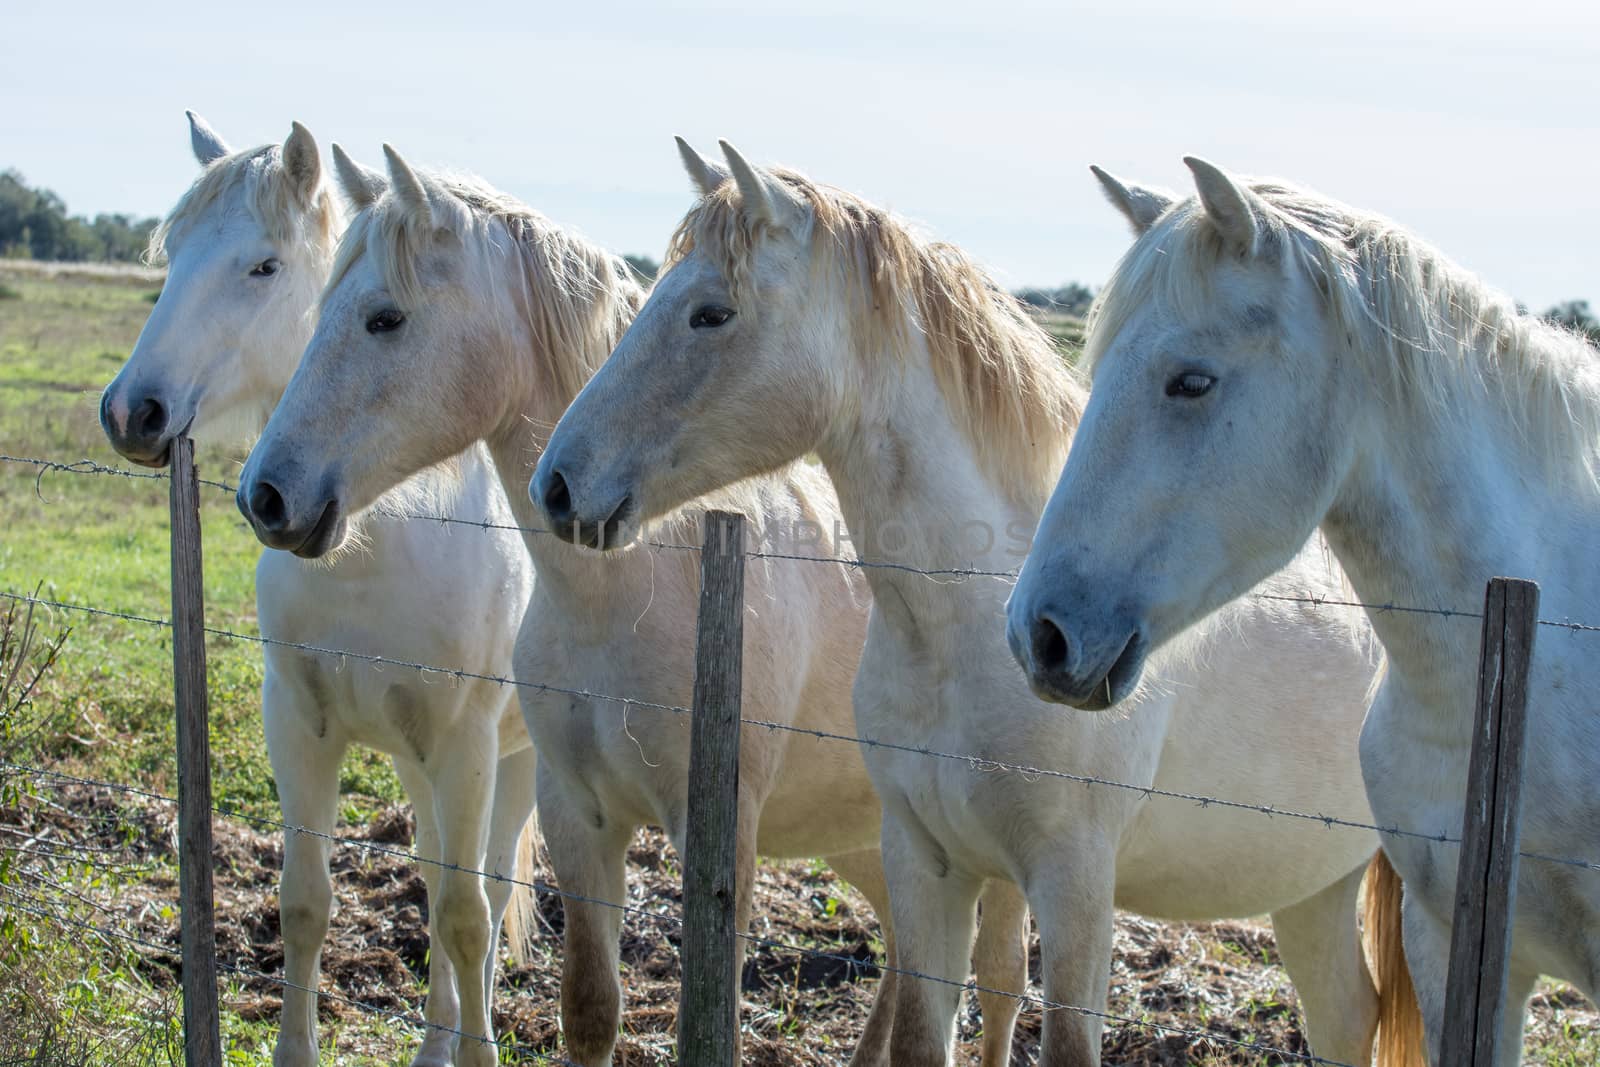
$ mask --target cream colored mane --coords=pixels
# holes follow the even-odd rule
[[[390,190],[354,217],[336,255],[324,300],[363,255],[374,258],[388,288],[402,309],[418,307],[422,299],[417,270],[436,226],[452,230],[464,244],[469,282],[479,288],[473,296],[494,302],[496,313],[516,315],[532,332],[542,387],[551,390],[551,400],[567,404],[615,347],[646,296],[620,258],[559,227],[519,201],[470,176],[419,174],[429,193],[429,216],[420,213]],[[507,252],[521,275],[515,286],[505,285],[503,276]],[[516,302],[516,308],[501,306],[508,297]]]
[[[842,190],[821,185],[791,170],[773,169],[771,173],[797,191],[812,208],[812,272],[846,297],[856,327],[858,356],[908,358],[915,334],[924,339],[935,376],[955,420],[987,473],[1013,496],[1031,499],[1050,492],[1085,403],[1084,391],[1039,324],[977,264],[955,245],[924,240],[900,219]],[[758,243],[768,227],[741,210],[736,184],[730,180],[698,203],[680,224],[669,245],[664,271],[699,247],[720,266],[737,298],[748,288]]]
[[[1322,292],[1330,330],[1351,338],[1352,355],[1393,395],[1421,414],[1437,417],[1459,410],[1463,389],[1496,396],[1505,404],[1522,436],[1555,469],[1577,469],[1588,484],[1595,485],[1600,454],[1600,355],[1583,337],[1520,311],[1514,301],[1392,221],[1281,182],[1256,180],[1244,183],[1266,209],[1258,219],[1263,255],[1285,254]],[[1193,197],[1167,211],[1121,260],[1091,310],[1083,365],[1093,368],[1137,309],[1154,300],[1192,321],[1206,322],[1216,313],[1211,271],[1228,252]]]
[[[484,300],[496,316],[514,315],[531,329],[540,387],[558,409],[567,406],[614,349],[647,297],[622,259],[564,229],[520,201],[471,176],[417,173],[428,192],[430,216],[424,217],[391,189],[355,216],[340,243],[323,300],[363,256],[372,256],[401,309],[419,307],[423,297],[417,274],[434,227],[450,228],[463,242],[471,298]],[[818,493],[813,477],[791,467],[768,478],[752,479],[726,488],[653,522],[642,536],[673,543],[697,544],[700,537],[698,511],[715,507],[743,512],[754,521],[789,521],[796,501]],[[507,251],[519,274],[512,280],[504,276]]]
[[[271,144],[226,155],[208,164],[165,219],[153,230],[144,256],[146,263],[157,264],[166,258],[168,244],[235,190],[242,188],[245,205],[274,241],[286,246],[300,243],[315,258],[325,258],[331,251],[340,227],[340,211],[326,184],[319,187],[309,210],[299,202],[283,167],[281,145]]]

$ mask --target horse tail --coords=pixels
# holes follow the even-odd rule
[[[519,967],[531,962],[533,943],[538,925],[538,915],[534,890],[529,886],[533,879],[539,838],[538,820],[536,814],[530,813],[519,834],[514,861],[514,877],[516,881],[508,902],[504,923],[513,960]]]
[[[1423,1021],[1403,949],[1401,916],[1402,880],[1380,847],[1370,862],[1366,878],[1364,929],[1367,954],[1379,997],[1379,1025],[1377,1039],[1377,1067],[1427,1067]]]

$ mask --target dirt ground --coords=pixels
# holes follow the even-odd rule
[[[1292,1063],[1297,1060],[1161,1029],[1195,1030],[1292,1053],[1307,1053],[1292,987],[1278,963],[1270,927],[1263,923],[1167,924],[1119,914],[1109,1011],[1139,1022],[1107,1026],[1104,1062],[1174,1067],[1184,1065]],[[744,1062],[759,1067],[843,1063],[862,1025],[878,983],[876,929],[866,902],[818,864],[792,863],[761,866],[753,932],[760,937],[827,953],[830,959],[753,945],[744,969]],[[415,866],[404,858],[343,844],[333,854],[336,909],[323,957],[323,991],[372,1008],[419,1015],[427,955],[425,889]],[[622,947],[625,1006],[619,1062],[633,1066],[671,1063],[679,983],[677,915],[681,914],[681,877],[675,854],[658,833],[646,833],[630,851],[628,906],[647,912],[625,918]],[[282,858],[281,835],[220,817],[216,822],[216,887],[219,956],[225,965],[276,976],[283,966],[275,891]],[[55,805],[11,812],[5,822],[48,840],[54,828],[82,835],[86,821],[103,843],[129,860],[166,852],[175,832],[171,805],[133,803],[86,788],[56,793]],[[530,962],[505,971],[494,1011],[496,1030],[522,1047],[560,1055],[558,1001],[563,904],[554,892],[536,895],[540,928]],[[116,892],[115,911],[130,918],[121,927],[147,940],[176,948],[176,882],[170,865],[156,862]],[[341,1058],[395,1061],[407,1054],[418,1037],[398,1024],[389,1028],[331,1026]],[[260,978],[231,981],[223,1009],[247,1020],[275,1022],[281,1003],[277,984]],[[412,827],[407,810],[396,806],[346,836],[398,850],[410,848]],[[1573,994],[1549,990],[1535,1001],[1531,1031],[1552,1025],[1551,1009],[1562,1008],[1563,1026],[1595,1018]],[[1022,1011],[1013,1046],[1013,1063],[1030,1063],[1037,1057],[1041,1011],[1031,1004]],[[968,997],[960,1019],[959,1054],[976,1063],[981,1024],[975,998]],[[157,988],[175,985],[176,963],[152,951],[139,965]],[[365,1011],[344,999],[324,998],[321,1013],[330,1023]],[[1038,977],[1038,941],[1033,938],[1031,970]]]

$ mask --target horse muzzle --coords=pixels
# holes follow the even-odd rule
[[[539,507],[555,536],[570,543],[603,551],[624,546],[630,541],[637,512],[632,494],[628,492],[578,494],[564,472],[557,465],[541,463],[530,482],[529,497]],[[599,506],[589,497],[600,500]]]
[[[177,436],[169,407],[158,396],[151,394],[130,398],[113,383],[102,395],[99,413],[102,429],[114,449],[126,459],[141,466],[163,468],[168,465],[172,440]]]
[[[1122,701],[1137,687],[1150,646],[1141,626],[1110,620],[1100,625],[1075,624],[1068,613],[1048,604],[1029,606],[1014,603],[1008,611],[1007,641],[1034,694],[1043,700],[1089,711],[1103,711]]]
[[[337,495],[326,493],[317,494],[312,498],[317,502],[307,507],[295,507],[291,502],[294,496],[288,495],[269,479],[256,475],[244,478],[236,494],[237,506],[261,543],[270,548],[287,551],[306,559],[319,558],[342,545],[350,532],[348,516]]]

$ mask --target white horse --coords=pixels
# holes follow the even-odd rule
[[[639,825],[659,824],[682,849],[688,792],[688,724],[681,716],[639,705],[686,706],[692,694],[698,560],[693,552],[637,552],[613,560],[538,532],[539,516],[522,490],[546,433],[631,321],[644,296],[621,261],[477,180],[418,175],[388,148],[389,176],[344,171],[346,189],[362,209],[342,241],[315,336],[243,474],[241,495],[260,538],[315,553],[337,549],[348,519],[406,476],[484,440],[511,498],[540,577],[515,648],[517,678],[559,689],[520,689],[525,719],[539,751],[539,818],[559,884],[567,894],[561,1014],[568,1057],[582,1064],[610,1063],[620,1023],[619,946],[621,911],[600,902],[624,902],[626,845]],[[739,789],[737,924],[748,930],[755,857],[822,856],[887,916],[878,841],[880,809],[858,752],[789,733],[746,729],[742,741]],[[743,709],[749,717],[827,731],[849,729],[849,686],[860,652],[868,604],[852,573],[842,567],[793,569],[767,564],[747,568]],[[823,478],[802,465],[727,495],[722,502],[766,523],[806,521],[832,530],[838,507]],[[991,898],[992,934],[978,950],[985,983],[1016,990],[1025,982],[1024,904],[1002,888]],[[987,1001],[985,1062],[1004,1064],[1018,1006],[1012,998]],[[893,1005],[893,975],[884,979],[855,1061],[881,1060]],[[694,538],[694,522],[682,518],[661,528],[673,542]],[[601,540],[614,523],[601,522],[583,535]]]
[[[1117,721],[1066,717],[1026,692],[999,637],[1006,583],[980,577],[960,583],[883,566],[867,570],[875,603],[855,692],[856,726],[867,737],[980,758],[969,763],[874,747],[866,759],[884,806],[883,851],[902,966],[960,979],[979,885],[991,878],[1020,885],[1040,926],[1046,1000],[1102,1012],[1110,973],[1114,904],[1166,918],[1202,919],[1272,912],[1282,954],[1302,996],[1313,1049],[1327,1058],[1367,1064],[1378,1007],[1358,941],[1354,904],[1375,835],[1147,798],[1142,793],[995,771],[984,759],[1366,820],[1354,749],[1376,658],[1357,619],[1280,606],[1236,613],[1228,630],[1202,635],[1155,693]],[[678,229],[665,273],[617,350],[564,415],[540,463],[530,492],[561,525],[623,515],[617,535],[696,496],[815,451],[832,477],[857,551],[904,565],[1004,571],[1023,551],[1081,410],[1082,395],[1041,330],[957,248],[923,241],[887,212],[792,172],[755,169],[724,143],[728,171],[679,145],[704,197]],[[949,1054],[958,991],[944,985],[902,980],[891,1045],[897,1062],[943,1062]],[[1053,1064],[1098,1063],[1101,1018],[1053,1010],[1044,1017],[1043,1060]],[[1337,577],[1311,555],[1295,562],[1287,587],[1337,589]]]
[[[1013,600],[1010,623],[1022,646],[1049,627],[1071,652],[1030,667],[1067,702],[1104,687],[1110,661],[1120,660],[1113,697],[1138,677],[1140,658],[1111,650],[1155,648],[1270,573],[1319,525],[1366,603],[1475,610],[1490,575],[1524,576],[1541,583],[1543,617],[1594,621],[1600,613],[1600,353],[1579,337],[1534,319],[1402,227],[1285,183],[1244,181],[1191,158],[1198,195],[1184,200],[1102,179],[1141,235],[1104,290],[1091,324],[1087,355],[1094,368],[1094,396]],[[1429,834],[1460,834],[1473,721],[1479,626],[1470,620],[1417,613],[1372,611],[1389,663],[1361,737],[1361,765],[1378,821]],[[1523,850],[1562,857],[1600,859],[1600,720],[1592,704],[1600,679],[1600,644],[1592,634],[1539,631],[1530,681],[1527,767],[1521,811]],[[1524,857],[1518,879],[1507,1019],[1498,1063],[1519,1062],[1522,1008],[1541,972],[1573,982],[1592,998],[1600,993],[1600,875]],[[1430,1052],[1438,1053],[1459,848],[1397,837],[1384,844],[1404,882],[1404,951],[1417,985]]]
[[[258,435],[290,378],[314,322],[317,295],[328,276],[341,220],[309,132],[297,124],[286,142],[233,153],[201,119],[190,113],[192,145],[204,172],[153,237],[152,251],[170,261],[166,284],[129,360],[102,397],[102,425],[115,448],[134,462],[162,467],[177,433],[228,442]],[[531,869],[535,759],[511,693],[484,681],[448,683],[393,669],[268,644],[262,706],[266,739],[285,821],[327,834],[335,825],[340,762],[351,742],[389,753],[416,811],[418,850],[423,857],[509,875]],[[382,503],[364,527],[362,548],[321,563],[264,550],[256,570],[260,629],[267,638],[502,675],[533,583],[533,570],[514,533],[457,529],[385,515],[441,499],[429,475]],[[477,878],[422,864],[431,910],[427,1019],[433,1023],[414,1062],[449,1064],[457,1027],[484,1031],[499,925],[510,901],[510,943],[520,959],[529,929],[528,894],[506,882],[490,882],[487,919],[464,906],[482,895]],[[280,898],[286,984],[275,1064],[316,1062],[316,997],[319,955],[330,917],[329,841],[287,831]],[[482,454],[463,457],[452,506],[467,516],[512,521],[503,495]]]

